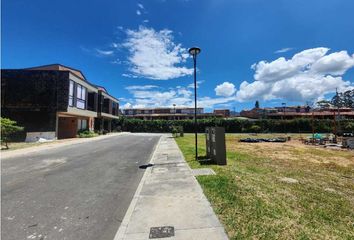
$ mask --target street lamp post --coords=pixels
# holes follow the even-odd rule
[[[282,116],[283,122],[283,131],[285,134],[285,120],[284,122],[285,118],[285,113],[286,103],[284,102],[282,103],[283,109],[283,118]]]
[[[176,116],[175,118],[176,112],[176,104],[173,104],[174,112],[174,120],[176,120]]]
[[[195,138],[195,160],[198,160],[198,148],[197,143],[198,145],[197,134],[197,95],[197,89],[196,72],[196,68],[197,56],[201,51],[201,49],[197,47],[193,47],[189,49],[189,53],[192,55],[194,64],[194,91],[195,103],[194,116],[194,120]]]

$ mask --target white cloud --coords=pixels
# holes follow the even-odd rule
[[[136,10],[136,14],[139,15],[141,15],[141,11],[140,10]]]
[[[271,62],[261,61],[251,66],[255,71],[254,77],[255,81],[251,82],[245,81],[241,83],[240,88],[236,95],[238,101],[245,101],[259,99],[269,100],[276,99],[283,99],[291,101],[297,101],[301,102],[323,98],[325,94],[334,92],[336,88],[343,91],[349,87],[353,87],[353,83],[344,80],[342,76],[346,71],[354,66],[354,55],[351,56],[345,51],[336,52],[326,55],[329,50],[328,48],[315,48],[302,51],[294,55],[291,59],[286,59],[281,57]]]
[[[132,107],[132,104],[128,103],[125,103],[122,107],[123,109],[127,109]]]
[[[278,53],[276,54],[280,53],[284,53],[292,50],[294,48],[284,48],[280,49],[274,52],[274,53]]]
[[[114,52],[111,50],[106,50],[108,51],[97,49],[95,49],[97,54],[101,56],[109,56],[113,55]]]
[[[327,48],[316,48],[314,49],[308,49],[296,54],[290,59],[288,60],[283,57],[281,57],[271,62],[263,61],[258,62],[251,67],[256,71],[254,76],[255,80],[258,80],[266,82],[268,81],[271,82],[290,77],[302,71],[307,71],[308,65],[313,63],[325,55],[329,49]]]
[[[122,64],[122,61],[118,58],[110,62],[113,64],[117,64],[118,65]]]
[[[196,81],[197,90],[200,86],[204,81],[205,80],[203,80],[199,80],[201,81]],[[193,88],[194,90],[194,82],[188,85],[187,84],[187,88]]]
[[[111,44],[112,49],[113,48],[114,48],[118,49],[120,46],[120,44],[113,42]]]
[[[219,105],[221,104],[224,106],[226,106],[228,102],[229,103],[233,101],[235,101],[235,97],[223,97],[217,98],[203,97],[198,100],[198,107],[209,108],[207,109],[215,108],[215,105]]]
[[[167,90],[153,85],[145,85],[137,86],[133,85],[126,88],[132,96],[132,100],[128,100],[130,101],[132,107],[170,107],[174,104],[179,107],[194,107],[194,91],[187,87],[179,86],[171,88]],[[235,97],[234,96],[230,97],[218,97],[214,98],[208,97],[202,97],[198,98],[198,106],[203,107],[207,109],[212,109],[216,105],[229,103],[235,101]]]
[[[130,92],[135,100],[133,105],[137,105],[147,107],[169,107],[175,104],[179,106],[182,105],[189,105],[190,98],[186,98],[181,94],[174,90],[161,91],[155,90],[132,90]]]
[[[145,23],[148,23],[149,21],[150,20],[146,19],[142,21]]]
[[[158,88],[158,86],[154,85],[131,85],[133,86],[128,86],[124,89],[131,90],[145,90],[149,89]]]
[[[114,51],[112,50],[103,50],[96,48],[89,48],[82,46],[80,46],[80,49],[84,52],[91,55],[98,57],[109,57],[114,55]]]
[[[127,73],[123,73],[122,75],[123,77],[132,78],[138,78],[138,76],[131,74]]]
[[[137,4],[137,5],[140,9],[144,9],[144,6],[140,3]]]
[[[173,38],[172,31],[167,29],[156,31],[152,28],[148,28],[141,26],[136,30],[126,30],[127,37],[122,46],[126,48],[129,52],[128,61],[130,65],[129,71],[132,76],[147,78],[157,80],[166,80],[180,77],[192,74],[194,70],[180,65],[185,62],[185,58],[188,51],[179,44],[174,43]]]
[[[314,72],[326,74],[337,75],[343,75],[349,69],[354,66],[354,53],[352,56],[348,55],[347,51],[339,51],[341,52],[336,52],[323,57],[313,64],[311,70]]]
[[[221,84],[216,86],[215,91],[216,95],[219,96],[228,97],[234,94],[236,91],[234,84],[233,84],[229,82],[225,82]]]

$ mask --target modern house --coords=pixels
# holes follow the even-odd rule
[[[72,138],[76,136],[78,131],[84,129],[108,132],[112,131],[112,120],[119,119],[119,101],[114,97],[109,94],[105,88],[93,84],[88,81],[80,70],[58,64],[22,69],[5,69],[1,70],[1,104],[2,116],[16,121],[25,128],[27,141],[32,141],[39,138],[52,139]]]
[[[160,119],[167,120],[177,120],[194,119],[194,108],[180,107],[176,107],[174,108],[134,108],[124,109],[123,113],[126,117],[147,120],[156,120]],[[222,114],[208,113],[204,113],[204,108],[197,108],[197,118],[205,118],[216,117],[220,118],[224,116]]]

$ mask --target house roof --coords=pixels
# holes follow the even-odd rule
[[[145,108],[126,108],[123,110],[174,110],[172,109],[180,110],[178,109],[185,110],[194,110],[194,107],[149,107]],[[201,107],[197,107],[197,109],[202,110],[203,110],[205,109]]]
[[[28,70],[50,70],[65,71],[69,71],[75,75],[81,78],[86,81],[88,81],[87,80],[83,73],[79,70],[75,69],[71,67],[65,66],[61,64],[50,64],[48,65],[44,65],[35,67],[27,68],[24,69]]]
[[[102,92],[108,93],[108,90],[107,92],[106,88],[103,87],[98,85],[95,85],[98,89],[104,91]]]
[[[302,113],[298,112],[285,112],[269,113],[268,116],[313,116],[338,116],[338,113],[329,111],[315,111],[311,112]],[[340,112],[339,115],[352,116],[354,116],[354,112]]]

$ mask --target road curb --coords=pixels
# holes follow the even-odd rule
[[[112,137],[119,136],[127,134],[127,132],[122,132],[120,133],[116,133],[105,135],[101,135],[96,137],[90,138],[80,138],[70,139],[66,141],[64,140],[58,140],[51,142],[45,143],[42,145],[23,148],[14,150],[6,151],[0,151],[1,159],[4,160],[12,158],[24,155],[31,153],[34,153],[47,150],[50,149],[54,149],[70,145],[74,145],[88,142],[92,142],[106,139]]]
[[[151,172],[151,168],[147,168],[139,184],[131,202],[122,221],[120,226],[117,231],[113,240],[123,240],[130,220],[137,203],[140,194],[145,181],[147,177]],[[155,156],[156,151],[161,141],[162,137],[161,135],[151,155],[149,163],[153,163],[153,160]]]

